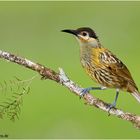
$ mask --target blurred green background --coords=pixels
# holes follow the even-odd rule
[[[140,88],[140,62],[139,64],[140,56],[140,2],[0,2],[0,47],[1,49],[27,58],[45,65],[57,71],[58,71],[58,67],[62,67],[72,80],[73,80],[83,87],[88,87],[96,84],[87,76],[81,66],[79,59],[79,46],[76,40],[70,35],[60,32],[60,30],[70,28],[74,29],[85,26],[91,27],[96,31],[103,46],[108,48],[120,58],[129,68],[139,88]],[[0,120],[0,134],[8,134],[10,138],[90,138],[140,138],[140,131],[135,128],[129,123],[113,116],[108,117],[108,114],[98,109],[84,105],[84,102],[76,96],[72,94],[65,88],[50,80],[40,80],[39,76],[32,82],[30,94],[24,97],[21,109],[20,119],[13,122],[5,118]],[[1,82],[11,80],[15,76],[24,79],[28,79],[37,73],[24,68],[18,65],[1,60],[0,62],[1,68],[0,76]],[[121,92],[117,103],[117,107],[129,112],[140,114],[140,105],[131,95]],[[105,101],[110,103],[114,100],[115,90],[107,90],[105,91],[91,91],[95,96]]]

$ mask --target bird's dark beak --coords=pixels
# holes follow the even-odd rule
[[[64,32],[72,34],[76,36],[77,36],[77,31],[76,30],[66,29],[61,31]]]

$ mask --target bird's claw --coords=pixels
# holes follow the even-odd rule
[[[84,89],[83,88],[80,94],[80,99],[88,92]]]
[[[103,90],[107,88],[105,87],[89,87],[87,88],[83,88],[81,91],[80,95],[80,99],[91,90]]]
[[[92,89],[90,88],[83,88],[80,94],[80,99]]]
[[[112,103],[114,104],[109,104],[107,107],[109,115],[110,115],[110,111],[111,109],[116,107],[116,103]]]

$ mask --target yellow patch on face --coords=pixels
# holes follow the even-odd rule
[[[84,43],[88,42],[88,38],[86,38],[82,36],[78,36],[80,41],[83,43]]]
[[[86,36],[78,35],[78,39],[83,43],[91,43],[94,42],[92,43],[97,42],[97,40],[88,36]]]

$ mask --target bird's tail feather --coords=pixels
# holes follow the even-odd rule
[[[138,92],[133,92],[132,94],[135,99],[140,103],[140,93]]]

